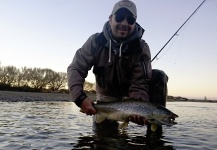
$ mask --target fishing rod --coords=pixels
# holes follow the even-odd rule
[[[197,8],[190,16],[181,26],[173,35],[167,42],[160,50],[154,57],[151,61],[152,62],[160,53],[165,47],[172,39],[179,31],[188,21],[196,12],[203,4],[206,0],[204,0]]]

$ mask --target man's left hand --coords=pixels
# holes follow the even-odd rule
[[[131,121],[139,125],[147,125],[147,123],[148,123],[146,119],[140,116],[133,116],[129,118],[129,121]]]

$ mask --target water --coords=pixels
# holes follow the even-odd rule
[[[92,117],[88,116],[79,112],[79,108],[72,103],[68,102],[0,102],[0,149],[25,149],[29,150],[32,149],[36,150],[51,149],[64,149],[68,150],[73,149],[107,149],[111,150],[120,149],[152,149],[171,150],[169,149],[185,150],[190,149],[213,150],[217,148],[217,103],[176,102],[168,102],[166,107],[180,116],[177,120],[178,124],[171,127],[163,126],[163,135],[146,135],[146,126],[142,127],[136,124],[130,123],[128,128],[123,131],[114,130],[110,127],[94,132],[92,126]]]

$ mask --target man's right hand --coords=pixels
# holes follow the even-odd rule
[[[82,102],[81,107],[81,112],[86,113],[88,115],[92,115],[96,114],[96,111],[93,106],[94,102],[91,98],[88,97]]]
[[[130,116],[129,121],[131,121],[139,125],[147,125],[148,123],[146,119],[140,116],[137,116],[135,115],[131,117]]]

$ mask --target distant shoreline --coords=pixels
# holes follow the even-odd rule
[[[25,102],[42,101],[57,101],[66,102],[70,102],[70,95],[66,93],[44,93],[26,92],[25,92],[7,91],[0,91],[0,101],[3,102]],[[205,100],[193,99],[189,99],[178,97],[173,97],[169,96],[167,102],[204,102],[213,103],[217,103],[217,100]],[[91,92],[87,92],[86,94],[93,99],[95,99],[95,93]]]
[[[217,103],[217,100],[207,100],[193,99],[189,99],[187,100],[167,100],[167,102],[199,102],[206,103],[204,102],[209,103]]]

